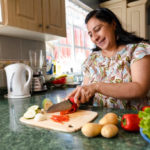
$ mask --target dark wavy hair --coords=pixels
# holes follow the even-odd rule
[[[146,42],[150,41],[141,37],[136,36],[134,33],[131,33],[124,30],[119,20],[113,12],[106,8],[101,8],[103,7],[96,9],[90,12],[89,13],[86,17],[85,19],[85,23],[87,24],[89,20],[93,17],[95,17],[100,20],[104,22],[106,22],[110,24],[114,22],[116,23],[116,29],[115,34],[117,46],[129,44],[133,43],[131,44],[133,44],[141,42]],[[96,46],[96,51],[98,50]]]

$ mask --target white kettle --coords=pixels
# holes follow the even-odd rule
[[[12,64],[5,67],[4,69],[6,73],[7,81],[8,96],[6,97],[11,98],[23,98],[31,96],[30,93],[30,84],[32,80],[33,72],[31,68],[27,65],[20,63],[14,63],[16,64]],[[27,75],[28,72],[28,79],[26,79]]]

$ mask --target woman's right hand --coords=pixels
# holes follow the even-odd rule
[[[89,102],[90,98],[95,95],[96,91],[96,83],[91,83],[93,84],[79,86],[72,92],[68,95],[66,99],[69,99],[70,97],[74,97],[74,100],[75,102],[79,107],[80,103],[84,103]]]

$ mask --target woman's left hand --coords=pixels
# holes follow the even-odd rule
[[[74,97],[75,104],[76,103],[79,107],[80,103],[85,103],[89,101],[92,96],[94,96],[94,95],[96,92],[96,83],[91,83],[93,84],[79,86],[70,94],[67,96],[67,99],[71,97]]]

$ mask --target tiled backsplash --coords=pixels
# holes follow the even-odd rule
[[[41,50],[41,49],[45,50],[45,42],[32,40],[29,40],[17,38],[14,37],[0,36],[0,88],[6,87],[6,75],[4,69],[4,67],[10,64],[18,62],[22,63],[29,64],[29,51],[32,50]]]

